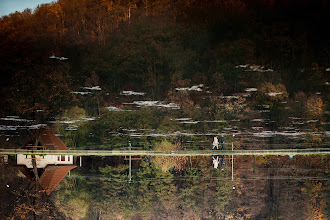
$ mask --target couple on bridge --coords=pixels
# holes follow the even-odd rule
[[[216,159],[213,155],[212,157],[213,161],[213,165],[215,169],[217,169],[220,162],[221,171],[222,170],[224,170],[225,166],[225,155],[220,155],[218,156],[216,156]],[[217,135],[216,137],[215,135],[213,143],[213,147],[212,150],[216,148],[217,148],[218,151],[219,149],[219,143]],[[219,150],[223,150],[224,148],[224,144],[225,140],[224,135],[221,135],[220,140],[221,145],[221,149]],[[221,158],[221,164],[219,158],[219,157]]]
[[[214,147],[216,147],[218,151],[219,147],[218,148],[219,144],[218,137],[216,136],[215,135],[213,143],[213,147],[212,150],[216,148]],[[221,135],[220,140],[221,145],[221,149],[219,150],[223,150],[224,148],[224,144],[225,140],[224,135]]]

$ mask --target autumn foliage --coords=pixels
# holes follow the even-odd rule
[[[182,170],[185,166],[188,160],[188,157],[180,156],[155,156],[152,160],[156,167],[157,167],[163,171],[166,172],[170,170],[172,168],[176,170]],[[165,141],[160,142],[162,143],[156,144],[156,145],[154,149],[156,151],[176,151],[183,150],[179,141],[174,144],[169,143],[171,142]]]

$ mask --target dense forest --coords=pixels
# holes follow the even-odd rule
[[[1,194],[1,212],[4,219],[204,219],[325,219],[329,218],[329,184],[325,177],[318,179],[307,179],[318,174],[322,176],[322,170],[329,170],[329,160],[324,156],[297,156],[295,160],[288,160],[283,157],[268,157],[260,156],[254,157],[255,164],[251,163],[253,156],[235,157],[235,182],[230,181],[230,171],[210,168],[209,157],[189,157],[186,168],[165,172],[152,162],[155,158],[147,157],[142,160],[132,162],[132,182],[128,182],[127,175],[128,164],[123,161],[123,157],[84,157],[84,167],[76,168],[70,177],[66,177],[61,183],[59,188],[48,197],[42,192],[36,192],[26,178],[13,167],[6,170],[0,167],[1,172],[6,173],[9,178],[3,180],[16,189],[10,194],[4,188],[4,183],[0,186],[4,193]],[[285,179],[280,178],[286,175],[294,175]],[[237,188],[232,190],[233,184]]]
[[[134,0],[114,1],[110,0],[102,1],[95,0],[73,1],[62,0],[49,4],[40,5],[33,12],[29,9],[2,17],[0,21],[0,50],[2,115],[18,114],[36,118],[36,113],[42,114],[45,121],[50,116],[56,116],[72,106],[84,107],[91,116],[100,111],[86,109],[86,105],[82,106],[81,95],[75,92],[85,86],[99,86],[103,89],[96,98],[101,106],[106,103],[115,103],[117,94],[123,90],[142,90],[150,100],[169,99],[175,87],[186,87],[201,83],[209,87],[213,94],[225,94],[242,92],[248,87],[257,87],[266,82],[272,83],[267,90],[286,90],[290,99],[300,92],[309,97],[318,92],[324,103],[328,106],[329,77],[329,35],[326,29],[329,18],[329,5],[327,1],[242,1],[238,0],[218,1],[183,0],[173,1],[142,1]]]
[[[194,0],[60,0],[53,3],[40,5],[34,10],[26,9],[0,18],[0,35],[1,101],[0,116],[4,125],[11,120],[20,128],[32,128],[24,124],[50,125],[70,149],[126,149],[130,140],[135,149],[153,150],[193,150],[210,149],[213,134],[225,134],[227,144],[234,142],[235,149],[266,149],[329,146],[330,35],[327,30],[330,17],[328,0],[216,0],[212,1]],[[329,156],[295,157],[294,162],[283,157],[258,156],[235,158],[236,191],[232,190],[228,168],[224,171],[211,169],[211,158],[201,157],[145,157],[133,163],[133,183],[127,182],[127,161],[120,157],[85,158],[85,165],[74,170],[71,177],[63,180],[57,192],[48,197],[34,190],[24,177],[17,175],[17,170],[0,167],[4,174],[1,178],[19,189],[2,195],[1,210],[9,218],[22,218],[33,215],[34,219],[111,219],[203,218],[262,219],[320,219],[329,217],[329,185],[328,180],[248,179],[262,174],[266,176],[287,175],[292,177],[291,170],[283,174],[277,168],[295,169],[296,176],[318,175],[317,169],[329,170]],[[22,135],[15,140],[14,136],[0,136],[4,148],[22,147],[27,138]],[[15,128],[2,126],[1,131],[11,128],[16,132]],[[275,168],[274,173],[261,173]],[[302,213],[297,207],[304,207]],[[1,185],[4,192],[9,190]]]

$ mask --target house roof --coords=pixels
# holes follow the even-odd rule
[[[51,129],[50,127],[46,126],[42,131],[39,137],[40,138],[39,140],[40,144],[46,148],[48,150],[69,150],[66,146],[54,133]]]
[[[45,190],[46,194],[49,195],[57,186],[68,173],[71,170],[77,167],[78,166],[72,165],[62,165],[58,166],[54,165],[51,165],[44,169],[44,171],[40,177],[40,184],[43,190]],[[31,168],[30,169],[25,166],[17,166],[17,167],[27,178],[27,179],[33,183],[35,183],[34,174]]]
[[[28,179],[29,180],[33,182],[35,181],[33,179],[34,175],[31,171],[31,169],[29,169],[25,166],[17,166],[17,167]]]
[[[70,170],[75,168],[77,166],[73,165],[57,166],[53,165],[55,166],[47,166],[47,167],[43,173],[40,178],[40,183],[43,189],[46,190],[46,194],[49,195],[56,187],[67,174]]]
[[[28,141],[24,146],[26,148],[35,148],[42,147],[46,149],[47,150],[69,150],[66,146],[60,139],[60,138],[55,135],[55,134],[49,126],[45,126],[47,127],[43,127],[40,129],[40,133],[36,134],[36,137]],[[35,143],[35,140],[38,140],[38,143]]]
[[[77,167],[74,165],[48,165],[44,170],[40,178],[40,183],[41,187],[45,190],[48,196],[57,186],[67,174],[71,170]],[[48,150],[70,150],[66,146],[54,133],[50,127],[46,126],[46,127],[42,128],[41,132],[39,136],[39,143],[43,147]],[[25,166],[18,166],[18,168],[30,181],[34,182],[34,173],[30,169]],[[33,144],[33,142],[31,139],[30,143]],[[33,146],[24,146],[27,147],[35,147]]]

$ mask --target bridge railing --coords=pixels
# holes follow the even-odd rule
[[[143,156],[197,156],[220,155],[302,155],[325,154],[330,154],[330,148],[309,148],[305,149],[283,149],[261,150],[206,150],[166,151],[156,151],[134,150],[76,150],[38,150],[16,149],[0,149],[0,154],[7,155],[25,154],[28,155],[63,155],[86,156],[130,156],[128,155],[134,156],[138,155]]]

